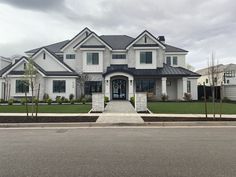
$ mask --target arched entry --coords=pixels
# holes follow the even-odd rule
[[[122,79],[115,79],[113,80],[112,81],[112,99],[117,100],[125,100],[126,98],[126,93],[127,95],[126,90],[127,90],[126,87],[126,80]]]

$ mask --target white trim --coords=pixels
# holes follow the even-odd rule
[[[146,35],[154,41],[161,46],[162,46],[163,49],[167,48],[166,47],[156,39],[151,36],[146,30],[144,33],[143,31],[143,34],[138,37],[140,38],[135,39],[132,43],[127,46],[126,49],[128,49],[135,43],[145,35]]]
[[[6,72],[1,76],[4,77],[9,73],[15,68],[18,66],[20,66],[18,65],[22,63],[22,61],[26,61],[24,62],[29,63],[28,60],[27,61],[24,57],[22,60],[17,63],[17,64],[12,67]],[[43,76],[45,76],[41,71],[34,66],[34,70],[35,69]]]
[[[165,52],[165,54],[170,55],[187,55],[189,53],[187,52]]]
[[[127,50],[112,50],[112,52],[125,52],[126,54]]]
[[[45,76],[48,78],[77,78],[79,76]]]
[[[78,43],[80,44],[76,46],[75,44],[76,47],[74,47],[74,50],[76,50],[84,43],[89,39],[92,37],[95,37],[98,41],[99,39],[99,43],[100,42],[106,46],[109,50],[111,50],[113,49],[109,46],[102,40],[94,33],[91,34],[84,40],[80,43]]]
[[[74,38],[74,39],[69,41],[62,49],[61,47],[61,51],[64,52],[64,51],[69,45],[75,41],[85,33],[83,32],[90,32],[88,33],[92,32],[87,28],[86,28],[82,30],[79,35],[77,33],[78,36]]]
[[[159,47],[133,47],[134,50],[146,50],[159,49]]]
[[[104,51],[106,49],[102,48],[80,48],[80,50],[87,51]]]
[[[9,59],[2,57],[0,57],[0,59],[10,63],[11,63],[13,62]]]
[[[32,60],[33,59],[36,57],[43,51],[50,55],[55,61],[67,70],[67,71],[72,72],[69,68],[68,68],[56,58],[54,57],[56,56],[54,56],[44,48],[43,48],[39,51],[38,51],[36,55],[32,56]]]

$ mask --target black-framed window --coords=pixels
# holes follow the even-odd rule
[[[226,71],[224,74],[225,77],[235,77],[235,71],[233,70],[229,70],[231,71]]]
[[[167,56],[169,57],[166,57],[166,64],[170,66],[171,66],[171,57]]]
[[[16,80],[16,89],[15,87],[16,91],[15,89],[16,93],[22,93],[29,92],[29,81],[23,80]]]
[[[187,81],[187,93],[191,93],[191,81]]]
[[[208,83],[208,79],[206,79],[206,83]]]
[[[99,63],[99,53],[94,53],[96,52],[92,53],[87,53],[87,65],[98,65]]]
[[[140,52],[140,64],[152,64],[152,52]]]
[[[44,51],[43,55],[43,59],[46,59],[46,53]]]
[[[179,57],[175,56],[173,58],[173,65],[178,65],[178,58]]]
[[[85,94],[88,95],[92,95],[92,93],[98,93],[102,92],[102,81],[86,81],[85,84],[85,89],[84,87],[85,91]]]
[[[64,80],[53,80],[53,93],[65,93],[66,91],[66,81]]]
[[[77,55],[73,54],[66,54],[66,59],[75,59],[75,56]]]
[[[155,88],[155,80],[148,79],[146,80],[136,80],[136,92],[154,92]]]
[[[112,59],[126,59],[126,54],[112,54]]]

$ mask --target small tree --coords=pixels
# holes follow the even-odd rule
[[[78,83],[81,89],[80,90],[80,95],[83,97],[85,93],[84,92],[85,82],[89,80],[89,75],[85,73],[80,73],[79,76],[78,80],[77,78],[77,83]]]
[[[211,56],[208,62],[208,76],[210,87],[211,85],[212,95],[213,111],[213,116],[215,119],[215,94],[216,96],[215,91],[215,86],[216,86],[219,79],[219,65],[216,63],[218,63],[215,58],[215,54],[212,52]]]
[[[25,71],[24,78],[28,83],[29,88],[31,92],[31,114],[32,112],[31,116],[33,119],[34,115],[34,102],[35,98],[34,94],[35,94],[34,92],[36,80],[37,74],[37,70],[35,69],[33,60],[30,57],[28,60],[28,64],[26,66]]]

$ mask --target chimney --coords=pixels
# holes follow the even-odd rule
[[[158,39],[160,41],[163,43],[165,43],[165,36],[159,36]]]

